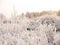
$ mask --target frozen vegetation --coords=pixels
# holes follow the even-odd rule
[[[55,13],[54,16],[51,16],[51,13],[49,17],[49,15],[41,16],[34,17],[30,16],[32,17],[24,15],[23,17],[19,17],[19,15],[17,19],[17,17],[13,19],[9,20],[4,20],[6,19],[2,20],[2,22],[0,24],[0,45],[60,45],[60,20],[58,20],[60,17],[56,16],[55,17]],[[29,14],[28,13],[28,15],[29,15]],[[30,15],[31,15],[31,14],[30,13]],[[37,15],[37,14],[36,13],[36,15]],[[35,15],[34,14],[34,16],[35,16]],[[58,19],[57,20],[57,18],[58,18]]]

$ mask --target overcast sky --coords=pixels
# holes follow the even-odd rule
[[[0,13],[4,13],[3,14],[7,16],[5,17],[11,17],[11,16],[14,12],[14,8],[16,10],[16,14],[21,14],[23,12],[24,13],[28,11],[29,12],[35,12],[45,10],[56,10],[60,9],[60,1],[58,0],[0,0]]]

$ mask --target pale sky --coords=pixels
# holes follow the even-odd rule
[[[8,17],[11,17],[14,12],[14,8],[15,6],[16,13],[17,15],[23,13],[28,12],[26,11],[31,12],[36,12],[46,10],[56,10],[60,9],[60,1],[58,0],[0,0],[0,13],[3,13],[6,17],[10,18]]]

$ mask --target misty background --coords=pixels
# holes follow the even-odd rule
[[[45,10],[59,10],[60,8],[59,3],[60,5],[60,0],[0,0],[0,13],[2,13],[8,18],[9,18],[14,15],[15,12],[15,15],[18,15],[22,13],[31,12],[39,12]]]

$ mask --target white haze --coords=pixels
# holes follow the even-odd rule
[[[13,14],[14,16],[14,13],[16,13],[16,15],[18,15],[22,13],[31,12],[36,12],[44,10],[59,10],[60,8],[60,4],[59,6],[60,2],[59,0],[0,0],[0,13],[2,13],[8,18],[10,18]],[[15,12],[14,12],[14,11],[15,11]]]

